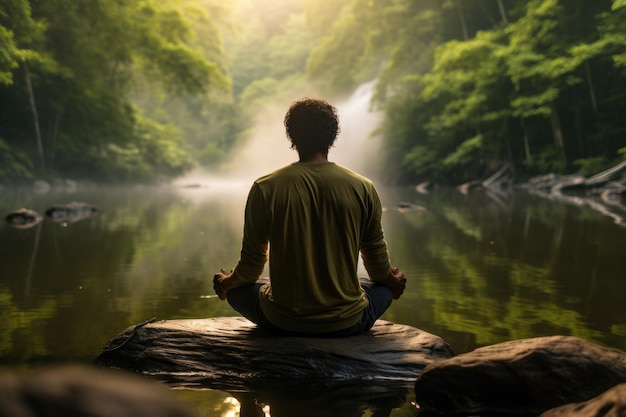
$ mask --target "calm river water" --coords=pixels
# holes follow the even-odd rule
[[[126,327],[154,317],[161,319],[231,316],[235,314],[226,303],[213,296],[212,276],[220,267],[231,268],[237,260],[240,246],[244,204],[249,183],[209,181],[196,187],[145,187],[103,188],[80,191],[5,192],[0,193],[0,214],[25,206],[42,213],[53,204],[80,201],[92,203],[102,210],[95,216],[72,224],[56,223],[47,219],[33,229],[19,230],[0,223],[0,366],[30,367],[53,362],[89,362],[98,355],[106,342]],[[506,340],[558,334],[575,335],[601,345],[626,350],[626,228],[590,209],[542,199],[520,190],[498,197],[479,190],[464,196],[455,189],[442,189],[419,195],[413,188],[378,187],[385,206],[384,225],[393,263],[404,271],[408,279],[406,294],[392,305],[383,319],[414,326],[443,337],[459,353]],[[177,390],[177,395],[197,405],[202,416],[237,416],[237,404],[227,392]],[[332,415],[323,407],[336,399],[303,397],[299,415]],[[390,411],[392,416],[415,416],[409,391],[403,405]],[[404,213],[395,209],[403,201],[420,207]],[[354,411],[335,415],[373,415],[356,404]]]

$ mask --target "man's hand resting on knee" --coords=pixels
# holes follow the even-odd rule
[[[381,283],[389,288],[392,292],[394,299],[398,299],[403,293],[405,289],[406,285],[406,279],[404,275],[398,268],[392,267],[389,272],[388,276]]]
[[[216,293],[221,300],[225,300],[231,290],[251,284],[237,277],[232,271],[227,274],[223,268],[218,273],[214,275],[213,281],[214,285],[214,289]]]

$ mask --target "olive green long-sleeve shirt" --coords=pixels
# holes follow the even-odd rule
[[[236,274],[246,282],[254,282],[260,277],[269,253],[269,272],[271,284],[261,288],[261,308],[267,319],[276,326],[291,331],[319,333],[345,329],[357,323],[368,302],[356,276],[359,251],[371,280],[380,282],[386,278],[390,267],[389,257],[381,223],[382,209],[379,197],[371,181],[339,165],[330,162],[319,164],[294,163],[256,180],[249,193],[245,211],[245,221],[241,257],[235,268]]]

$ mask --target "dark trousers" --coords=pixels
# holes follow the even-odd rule
[[[361,284],[369,301],[368,305],[365,309],[359,322],[349,328],[337,331],[325,333],[303,333],[288,331],[277,327],[268,321],[261,310],[259,298],[259,290],[265,283],[253,283],[255,284],[240,287],[230,291],[227,298],[230,305],[243,316],[256,324],[261,328],[269,332],[280,335],[327,337],[343,337],[355,335],[363,333],[371,329],[377,319],[380,318],[390,305],[392,301],[392,293],[386,286],[374,283]]]

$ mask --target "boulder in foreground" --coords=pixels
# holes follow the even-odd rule
[[[547,410],[569,403],[586,401],[621,383],[626,382],[626,354],[618,350],[602,347],[575,337],[563,336],[550,336],[505,342],[485,347],[431,364],[424,369],[415,383],[416,401],[423,413],[433,412],[446,414],[465,414],[488,413],[536,415]]]
[[[0,416],[7,417],[170,417],[197,417],[196,411],[180,401],[167,389],[157,383],[126,372],[116,371],[81,365],[56,365],[27,371],[0,370]]]

